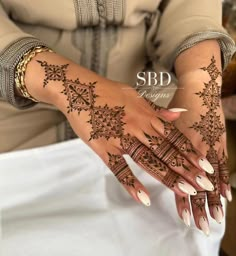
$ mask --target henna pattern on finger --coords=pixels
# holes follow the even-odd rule
[[[219,161],[219,175],[220,179],[224,184],[228,185],[229,183],[229,170],[227,165],[227,161],[228,161],[227,157],[224,151],[223,150],[222,157]]]
[[[112,171],[119,181],[121,183],[124,185],[135,188],[135,178],[131,171],[122,155],[116,155],[109,153],[108,154],[109,157],[108,166]]]
[[[192,206],[195,207],[202,212],[204,211],[205,207],[206,197],[205,192],[198,192],[197,195],[193,196],[191,196],[191,198]]]
[[[169,142],[169,143],[174,144],[177,149],[178,149],[183,153],[190,153],[197,154],[190,140],[176,128],[173,122],[168,122],[163,120],[159,120],[163,123],[164,127],[164,135]]]
[[[124,124],[126,124],[122,121],[124,116],[125,116],[124,107],[117,107],[110,108],[106,105],[102,107],[93,107],[92,112],[91,110],[89,114],[91,118],[88,122],[92,125],[92,129],[90,141],[92,139],[104,138],[108,140],[108,139],[112,137],[115,138],[121,138],[124,132]]]
[[[128,134],[124,135],[121,139],[121,146],[125,153],[129,154],[132,158],[133,160],[139,164],[145,169],[153,176],[156,178],[168,187],[170,188],[174,188],[180,176],[168,168],[165,163],[158,159],[154,153],[147,147],[141,143],[138,139]]]
[[[145,168],[150,173],[169,187],[173,188],[179,176],[169,169],[165,163],[158,159],[152,151],[141,143],[135,138],[128,134],[124,134],[124,127],[125,123],[123,120],[125,116],[125,106],[117,106],[111,107],[106,104],[101,106],[96,104],[98,95],[95,94],[95,90],[96,82],[90,83],[82,83],[78,78],[74,80],[68,79],[67,74],[67,69],[69,64],[61,65],[55,65],[49,64],[45,61],[37,61],[41,65],[45,72],[45,77],[43,83],[43,88],[51,81],[59,81],[63,87],[61,93],[64,94],[68,103],[67,108],[67,114],[74,113],[81,114],[81,112],[88,112],[89,121],[87,121],[91,126],[90,136],[89,141],[102,138],[108,140],[111,138],[116,138],[120,139],[120,143],[123,151],[128,153],[134,160]],[[135,178],[121,155],[115,155],[108,153],[108,165],[120,182],[128,186],[134,186]],[[179,165],[183,160],[177,155],[175,159],[171,160],[171,164]],[[185,141],[183,139],[182,146],[184,145]],[[160,108],[155,105],[155,109]],[[171,154],[172,150],[167,153]]]
[[[181,167],[185,169],[186,171],[190,171],[190,170],[187,163],[186,162],[185,158],[179,153],[179,151],[170,144],[169,141],[165,140],[163,137],[159,136],[160,137],[155,136],[151,136],[146,133],[144,133],[144,134],[148,141],[149,142],[149,146],[151,149],[155,154],[158,157],[165,163],[169,166],[172,167]]]

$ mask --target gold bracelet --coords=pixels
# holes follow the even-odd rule
[[[30,95],[25,85],[25,75],[27,66],[30,61],[35,57],[37,53],[46,52],[53,52],[52,50],[44,46],[38,46],[33,48],[24,54],[21,59],[16,68],[15,75],[15,82],[16,88],[20,95],[35,102],[40,102],[34,98],[34,97]]]

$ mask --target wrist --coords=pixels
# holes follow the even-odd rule
[[[178,77],[178,84],[177,84],[179,88],[192,88],[196,90],[199,88],[205,87],[205,84],[210,82],[212,80],[208,73],[203,70],[199,69],[195,70],[193,70],[185,73]],[[220,75],[213,81],[215,81],[215,85],[220,87],[221,89],[222,85],[222,76]]]

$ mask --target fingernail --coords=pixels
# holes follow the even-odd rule
[[[185,208],[182,212],[182,218],[186,226],[190,227],[190,214],[188,210],[186,209]]]
[[[150,206],[151,204],[149,196],[143,191],[141,190],[140,189],[137,193],[137,195],[140,201],[146,206]]]
[[[232,200],[232,194],[230,189],[227,189],[225,192],[226,197],[229,202],[233,201]]]
[[[168,111],[176,113],[181,112],[185,112],[189,110],[182,108],[170,108],[172,109],[168,109]]]
[[[179,189],[183,192],[190,195],[196,195],[197,193],[197,192],[194,188],[194,187],[190,185],[190,184],[183,181],[179,181],[178,184]]]
[[[199,221],[199,225],[201,229],[206,236],[209,236],[210,234],[209,226],[207,221],[205,217],[201,216],[203,217],[200,217]]]
[[[213,215],[215,220],[220,224],[222,222],[223,216],[221,209],[217,206],[214,206],[213,211]]]
[[[202,188],[208,191],[212,191],[214,190],[214,186],[213,185],[207,178],[201,175],[198,175],[196,179],[197,184]]]
[[[203,158],[200,158],[198,162],[200,167],[206,172],[210,174],[213,174],[214,173],[214,169],[207,159]]]

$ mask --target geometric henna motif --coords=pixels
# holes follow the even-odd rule
[[[172,122],[169,122],[161,120],[164,126],[164,135],[169,142],[170,144],[174,144],[176,148],[182,152],[183,153],[190,153],[197,154],[190,140],[182,133],[176,128]]]
[[[185,159],[179,151],[170,144],[169,141],[160,136],[151,136],[146,133],[144,133],[144,134],[148,141],[151,149],[157,157],[158,157],[166,164],[171,167],[183,167],[185,170],[190,171],[185,160]]]
[[[220,189],[219,172],[219,168],[217,151],[212,147],[207,151],[207,153],[206,157],[211,164],[214,170],[214,173],[212,174],[207,174],[208,179],[210,180],[214,187],[214,191],[207,193],[208,195],[207,200],[208,198],[208,205],[211,206],[222,206],[222,204],[220,198]]]
[[[92,125],[91,139],[97,139],[102,137],[107,139],[107,140],[112,137],[114,138],[118,138],[122,137],[124,131],[124,127],[123,127],[125,123],[122,120],[125,115],[124,108],[125,107],[117,107],[110,108],[106,105],[102,107],[93,107],[91,111],[90,110],[90,115],[91,119],[87,122]]]
[[[95,98],[98,96],[94,94],[94,90],[96,82],[87,84],[82,84],[79,80],[79,79],[74,80],[76,81],[69,80],[65,80],[63,86],[64,84],[64,90],[60,93],[62,93],[67,96],[67,99],[69,103],[68,109],[68,113],[69,113],[73,111],[78,111],[79,115],[82,110],[87,111],[93,107]]]
[[[171,188],[173,188],[179,177],[179,175],[169,169],[166,164],[159,160],[153,152],[134,137],[128,134],[125,134],[121,139],[121,146],[124,152],[130,155],[134,161],[138,163],[141,166],[149,173],[154,177],[161,181],[167,186]]]
[[[198,208],[201,212],[202,211],[205,209],[205,203],[206,199],[205,192],[201,191],[196,194],[198,195],[191,196],[191,202],[193,206]]]
[[[213,55],[210,65],[207,67],[201,68],[202,70],[207,71],[211,79],[209,83],[205,83],[205,88],[201,92],[196,93],[203,101],[202,105],[207,107],[208,111],[203,115],[200,115],[201,119],[199,122],[195,122],[190,128],[192,128],[198,132],[202,135],[202,141],[206,142],[207,145],[211,148],[215,146],[215,143],[220,141],[220,138],[225,131],[224,125],[220,119],[220,115],[217,115],[217,109],[220,105],[220,87],[216,81],[216,80],[221,74],[216,65],[216,61]]]
[[[45,72],[45,78],[43,83],[43,87],[45,87],[48,83],[50,80],[55,81],[64,81],[66,77],[66,70],[69,64],[61,65],[62,66],[54,65],[50,65],[45,61],[41,61],[37,60],[38,63],[44,68]]]
[[[90,139],[106,138],[107,140],[112,137],[115,138],[119,138],[123,135],[125,123],[122,121],[125,114],[124,110],[124,106],[122,107],[114,106],[116,107],[111,108],[106,105],[104,106],[95,106],[95,101],[98,96],[95,93],[95,86],[96,82],[87,84],[81,83],[79,79],[74,80],[70,80],[66,79],[66,70],[69,64],[59,66],[57,65],[51,65],[44,61],[38,61],[45,71],[44,88],[50,80],[57,81],[61,81],[64,88],[61,93],[67,96],[68,105],[67,108],[68,109],[67,114],[76,111],[79,115],[81,111],[89,111],[90,120],[88,122],[92,125],[92,130],[90,134]]]
[[[214,146],[216,142],[219,142],[222,135],[225,131],[225,128],[220,119],[220,115],[217,115],[217,112],[213,110],[209,109],[205,114],[206,115],[201,115],[201,120],[200,122],[196,122],[189,128],[192,128],[199,132],[202,136],[202,141],[206,142],[206,144],[212,147]]]
[[[221,181],[227,185],[229,184],[229,170],[227,165],[227,161],[228,161],[227,157],[224,151],[223,152],[222,157],[219,161],[219,175],[220,181]]]
[[[120,182],[125,185],[127,186],[134,187],[135,179],[135,178],[128,166],[124,158],[120,155],[116,155],[108,153],[109,159],[108,166],[112,171],[119,181]]]
[[[196,131],[200,133],[203,141],[207,144],[209,148],[207,152],[207,158],[215,170],[214,174],[207,174],[208,178],[213,184],[215,188],[213,192],[208,192],[208,204],[221,206],[220,195],[220,180],[224,181],[227,185],[228,179],[228,170],[226,164],[227,160],[224,153],[222,158],[219,162],[217,152],[214,148],[216,142],[220,142],[220,138],[225,131],[225,127],[220,119],[220,115],[217,114],[217,110],[220,106],[220,87],[216,81],[217,78],[223,74],[218,70],[214,56],[211,59],[210,65],[201,69],[207,72],[210,76],[210,80],[208,83],[204,83],[205,87],[201,92],[196,93],[203,101],[202,105],[207,107],[208,111],[204,114],[200,116],[201,120],[199,122],[195,122],[190,128],[192,128]]]

